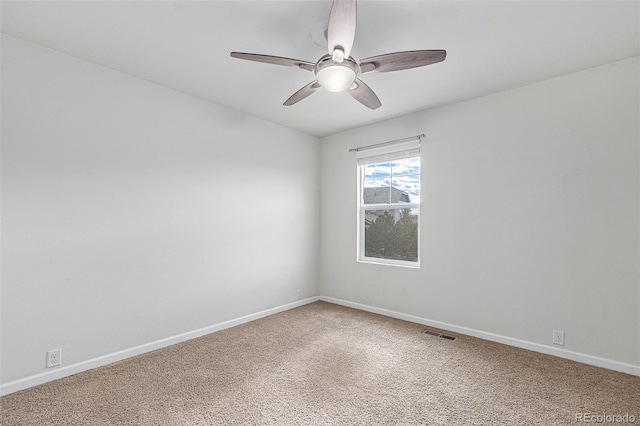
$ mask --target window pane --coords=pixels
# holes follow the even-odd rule
[[[401,197],[401,200],[395,202],[405,202],[420,203],[420,175],[406,175],[398,176],[394,175],[392,182],[392,188],[396,189],[403,192],[406,196]]]
[[[419,213],[418,209],[388,209],[384,210],[364,210],[364,257],[410,261],[418,261],[418,231]]]
[[[389,176],[382,178],[366,178],[364,181],[364,188],[373,188],[386,187],[390,186],[391,182],[391,178],[392,177]]]
[[[363,188],[363,204],[386,204],[390,203],[390,187],[388,184],[385,186],[379,186],[367,187]]]
[[[391,164],[393,171],[394,176],[409,174],[420,174],[420,157],[414,157],[405,159],[393,161]]]
[[[364,166],[365,178],[379,178],[386,177],[390,176],[391,172],[391,163],[387,162],[381,163],[368,164]]]

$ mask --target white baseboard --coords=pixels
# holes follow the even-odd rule
[[[522,340],[498,335],[477,330],[380,308],[326,296],[316,296],[230,320],[135,347],[71,365],[61,367],[38,374],[0,385],[0,397],[12,393],[119,361],[179,343],[262,318],[320,300],[348,307],[420,324],[457,333],[563,358],[587,364],[633,375],[640,376],[640,366],[633,365],[598,357],[556,348]]]
[[[320,300],[319,296],[309,298],[300,300],[256,313],[180,334],[96,358],[71,365],[59,367],[55,369],[0,385],[0,397],[22,390],[109,364],[159,349],[199,337],[222,330],[246,323]]]
[[[326,296],[320,296],[320,300],[327,302],[403,320],[428,326],[499,343],[571,360],[590,365],[604,368],[637,376],[640,376],[640,366],[620,362],[612,360],[557,348],[522,340],[494,334],[438,321],[428,319],[380,308]]]

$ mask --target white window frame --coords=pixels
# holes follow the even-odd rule
[[[415,268],[420,268],[421,251],[420,246],[420,201],[408,203],[394,203],[364,204],[363,196],[364,192],[365,168],[367,164],[373,164],[388,161],[392,161],[416,157],[420,157],[420,137],[416,137],[394,143],[384,144],[384,146],[376,146],[369,149],[359,148],[357,154],[358,162],[357,169],[358,173],[357,192],[357,205],[358,209],[357,218],[357,262]],[[365,256],[365,216],[367,210],[401,210],[408,209],[417,210],[418,214],[417,235],[417,261],[406,261]],[[422,166],[419,178],[422,184]]]

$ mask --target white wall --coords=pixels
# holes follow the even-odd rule
[[[321,262],[320,294],[540,345],[551,345],[552,329],[566,331],[566,350],[640,367],[639,200],[639,70],[637,57],[552,80],[445,107],[416,113],[321,139]],[[425,132],[427,137],[422,146],[421,270],[356,263],[356,164],[348,148],[411,136]]]
[[[324,138],[319,146],[316,138],[4,35],[2,39],[2,187],[1,384],[43,373],[45,350],[62,347],[64,365],[71,365],[294,301],[300,288],[304,297],[320,294],[545,345],[550,344],[552,329],[566,330],[568,350],[640,366],[639,201],[638,58],[632,59],[479,99],[418,113]],[[422,269],[418,270],[356,263],[356,163],[348,148],[426,132],[423,148]]]
[[[63,348],[63,364],[70,365],[295,301],[300,288],[303,298],[318,295],[319,205],[319,152],[318,139],[100,66],[6,36],[2,37],[2,283],[1,292],[2,384],[44,372],[46,349]]]

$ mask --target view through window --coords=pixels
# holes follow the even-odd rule
[[[410,157],[359,164],[360,184],[360,241],[359,256],[360,260],[412,266],[419,266],[419,218],[420,196],[420,154],[413,152]]]

